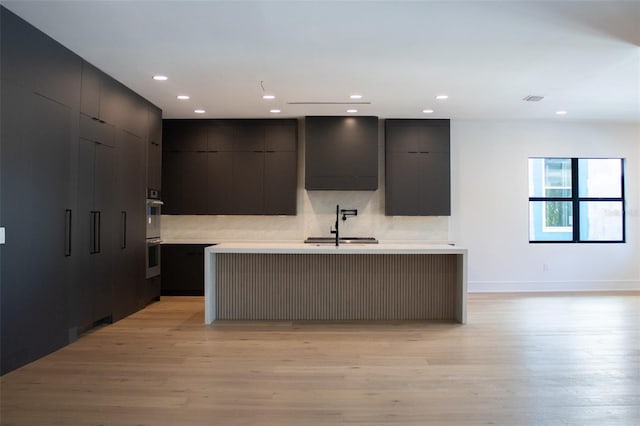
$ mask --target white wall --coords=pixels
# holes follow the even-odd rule
[[[590,124],[539,122],[452,121],[452,217],[384,217],[384,173],[383,124],[380,129],[380,188],[376,191],[304,191],[304,142],[299,145],[298,216],[163,216],[162,239],[169,242],[279,241],[300,241],[309,236],[330,236],[329,229],[335,219],[335,205],[359,209],[359,216],[348,220],[340,227],[343,236],[373,236],[382,241],[417,242],[454,242],[469,249],[469,291],[518,291],[640,289],[640,227],[638,222],[640,193],[640,125]],[[627,244],[528,244],[528,156],[622,157],[626,158]],[[304,141],[304,127],[301,121],[299,141]]]
[[[451,238],[469,249],[469,291],[518,291],[640,289],[640,229],[639,225],[640,177],[638,171],[640,163],[640,125],[591,124],[544,122],[511,122],[453,121],[452,126],[452,168],[453,204]],[[626,244],[528,244],[528,156],[603,157],[626,157]]]

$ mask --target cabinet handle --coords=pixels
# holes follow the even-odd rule
[[[89,253],[91,254],[95,254],[96,252],[96,212],[91,210],[90,215],[90,249]]]
[[[273,150],[268,150],[264,152],[268,153],[274,153],[277,151]]]
[[[427,151],[420,151],[421,154],[428,154],[431,152]]]
[[[408,153],[412,154],[416,154],[419,152],[415,151],[410,151]]]
[[[262,153],[265,151],[261,150],[255,150],[252,152],[257,153]]]
[[[64,256],[67,257],[71,256],[71,252],[72,248],[71,246],[72,242],[72,209],[65,209],[65,239]]]
[[[126,249],[127,245],[126,243],[127,241],[127,212],[125,211],[121,211],[121,216],[122,234],[122,238],[121,249]]]
[[[97,211],[96,213],[97,221],[97,231],[96,235],[97,247],[96,253],[100,253],[101,251],[101,211]]]

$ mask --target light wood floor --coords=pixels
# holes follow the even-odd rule
[[[640,425],[640,297],[639,293],[601,294],[469,295],[469,325],[433,322],[386,323],[219,323],[203,326],[203,298],[167,298],[126,319],[93,332],[68,347],[1,378],[1,425],[340,425],[568,425]]]

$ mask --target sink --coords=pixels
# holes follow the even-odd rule
[[[338,239],[340,244],[378,244],[378,240],[373,237],[342,237]],[[303,243],[318,244],[335,244],[335,237],[308,237]]]

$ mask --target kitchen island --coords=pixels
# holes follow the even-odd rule
[[[467,249],[449,245],[406,244],[332,245],[293,243],[224,243],[205,248],[205,323],[209,324],[216,320],[452,320],[466,323],[467,287]]]

